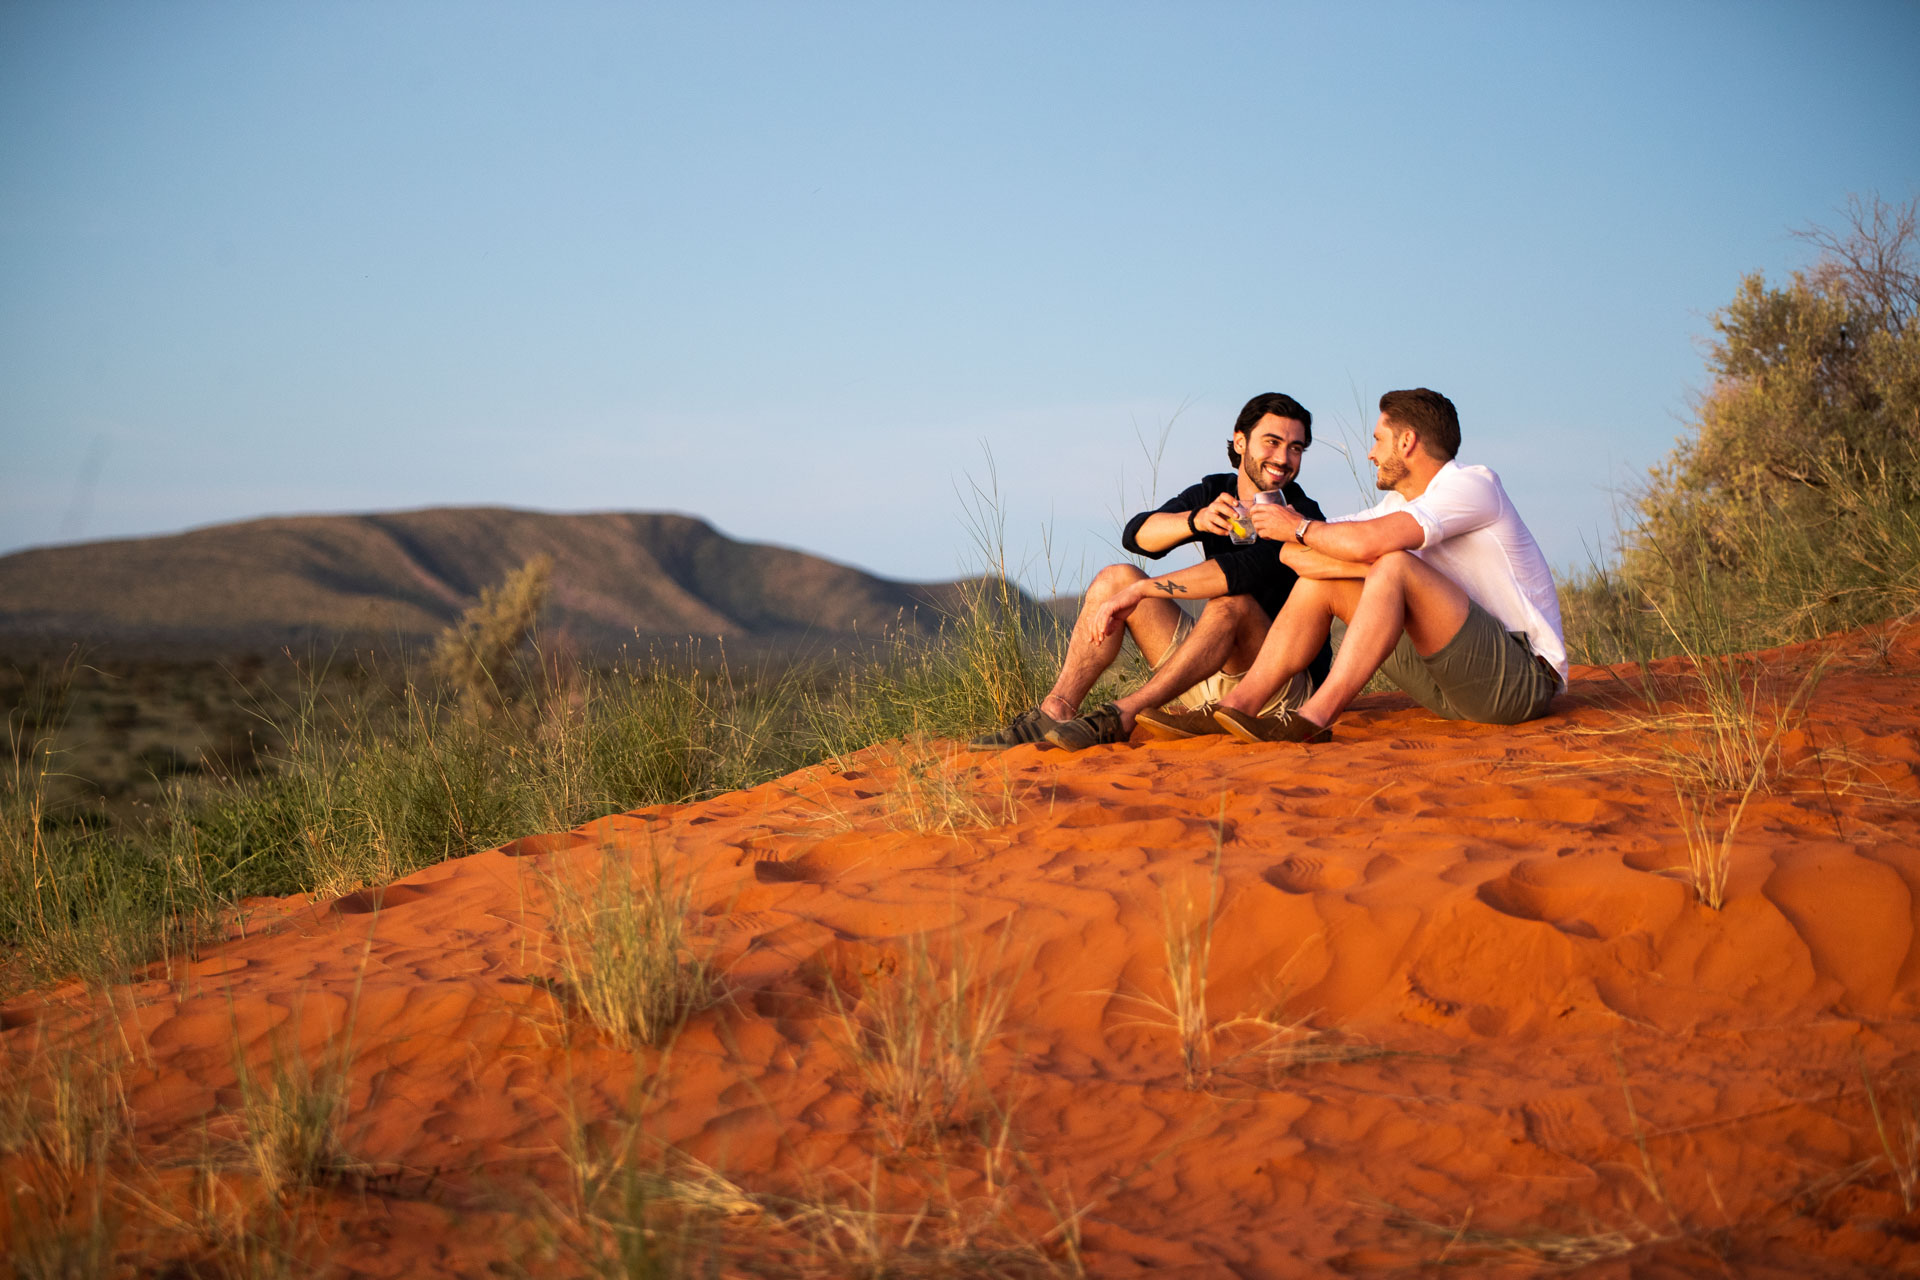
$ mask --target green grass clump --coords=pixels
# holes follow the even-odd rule
[[[914,735],[964,739],[1007,722],[1042,699],[1053,684],[1066,648],[1066,630],[1038,609],[1005,577],[993,576],[962,584],[962,602],[931,639],[903,631],[890,637],[877,654],[856,667],[824,695],[809,699],[809,727],[826,755],[840,756],[874,743]]]

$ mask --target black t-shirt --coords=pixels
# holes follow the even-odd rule
[[[1235,545],[1229,537],[1202,531],[1173,545],[1198,541],[1205,558],[1217,561],[1225,576],[1228,594],[1251,596],[1271,619],[1277,616],[1298,576],[1279,560],[1279,543],[1261,538],[1246,546]],[[1152,514],[1196,512],[1211,504],[1219,495],[1237,491],[1237,473],[1219,473],[1206,476],[1153,511],[1141,512],[1130,519],[1123,530],[1122,544],[1128,552],[1158,560],[1174,548],[1151,552],[1138,544],[1137,533]],[[1289,482],[1280,490],[1288,506],[1317,521],[1325,521],[1323,509],[1295,483]],[[1309,669],[1317,685],[1326,679],[1332,649],[1324,644]]]

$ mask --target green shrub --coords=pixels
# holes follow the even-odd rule
[[[1920,283],[1920,200],[1894,207],[1877,200],[1851,203],[1847,228],[1802,232],[1821,252],[1815,265],[1779,288],[1752,274],[1715,318],[1709,368],[1714,381],[1701,402],[1693,430],[1649,477],[1617,566],[1593,569],[1562,586],[1563,611],[1576,656],[1592,661],[1635,659],[1680,647],[1711,652],[1782,644],[1920,609],[1920,602]]]

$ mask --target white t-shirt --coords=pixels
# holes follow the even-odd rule
[[[1496,473],[1484,466],[1460,466],[1451,460],[1442,467],[1419,498],[1409,501],[1395,491],[1371,508],[1335,520],[1339,522],[1372,519],[1403,510],[1414,516],[1426,538],[1415,554],[1444,573],[1509,630],[1525,634],[1535,654],[1549,661],[1564,683],[1567,678],[1567,658],[1557,594],[1546,559],[1512,505]]]

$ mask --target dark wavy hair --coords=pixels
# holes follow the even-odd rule
[[[1292,397],[1282,393],[1271,392],[1257,395],[1248,401],[1239,414],[1233,429],[1234,436],[1247,435],[1261,419],[1270,414],[1283,418],[1299,421],[1305,430],[1305,443],[1310,446],[1312,442],[1312,414]],[[1242,456],[1230,437],[1226,448],[1232,467],[1239,468]]]

